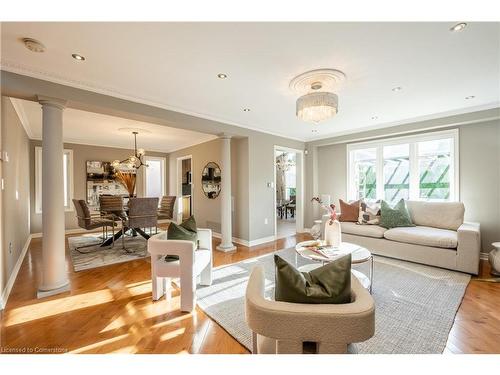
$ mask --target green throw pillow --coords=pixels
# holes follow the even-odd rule
[[[193,215],[179,225],[175,223],[171,222],[168,227],[167,234],[167,238],[170,240],[186,240],[191,241],[197,245],[197,230],[196,221]],[[179,260],[179,257],[176,255],[168,255],[165,257],[165,261],[170,262]]]
[[[342,304],[351,302],[351,253],[323,266],[308,272],[301,272],[277,255],[274,256],[275,266],[275,300],[285,302],[309,304]]]
[[[415,226],[412,222],[404,200],[405,199],[401,199],[392,209],[387,202],[383,201],[381,203],[381,216],[379,225],[385,228],[389,229],[397,227],[411,227]]]

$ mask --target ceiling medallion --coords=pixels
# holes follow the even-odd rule
[[[35,39],[31,38],[22,38],[22,42],[23,42],[26,48],[33,52],[37,53],[41,53],[45,52],[46,47],[39,41]]]
[[[337,91],[346,78],[345,74],[339,70],[331,69],[318,69],[303,73],[292,79],[289,86],[291,90],[301,95],[296,102],[296,114],[299,119],[316,124],[327,120],[337,114],[338,110],[338,97],[333,91]]]

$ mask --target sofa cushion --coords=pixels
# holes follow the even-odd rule
[[[412,222],[416,225],[452,230],[456,230],[463,224],[465,208],[462,202],[437,202],[415,201],[407,201],[407,207],[409,211]]]
[[[456,249],[458,245],[457,232],[455,231],[423,226],[418,226],[414,227],[400,227],[387,230],[384,234],[385,239],[399,242],[408,243],[425,246],[444,248]]]
[[[361,225],[356,223],[348,222],[341,222],[341,229],[342,233],[344,233],[362,236],[368,237],[379,238],[383,238],[386,229],[380,226],[376,225]]]

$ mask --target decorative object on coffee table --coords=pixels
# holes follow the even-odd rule
[[[500,276],[500,242],[495,242],[491,244],[494,248],[495,249],[491,250],[488,257],[491,268],[491,269],[490,273],[495,276]]]
[[[328,205],[324,204],[322,200],[318,197],[313,197],[312,200],[318,202],[324,210],[328,211],[329,219],[325,224],[324,235],[324,239],[327,245],[336,247],[340,246],[341,240],[341,228],[340,223],[337,219],[337,214],[335,211],[335,205],[332,204]]]

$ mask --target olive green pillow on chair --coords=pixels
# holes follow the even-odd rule
[[[193,215],[179,225],[175,223],[171,222],[168,227],[167,234],[168,240],[183,240],[192,241],[197,246],[197,232],[196,221]],[[168,255],[164,258],[167,262],[179,260],[179,257],[176,255]]]
[[[275,267],[275,300],[285,302],[309,304],[342,304],[351,302],[351,253],[323,266],[308,272],[301,272],[278,255],[274,255]]]
[[[392,209],[387,202],[383,201],[381,203],[381,214],[380,221],[379,225],[385,228],[389,229],[397,227],[411,227],[415,226],[412,221],[409,213],[406,207],[404,199],[401,199]]]

